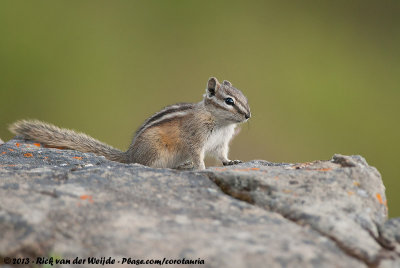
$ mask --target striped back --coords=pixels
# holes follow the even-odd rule
[[[156,113],[145,121],[142,125],[136,132],[134,138],[134,139],[137,137],[147,129],[154,126],[159,125],[163,123],[175,119],[173,118],[182,117],[188,114],[188,112],[192,110],[194,106],[194,104],[190,103],[179,103],[174,105],[168,106]]]

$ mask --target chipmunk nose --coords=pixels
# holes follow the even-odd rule
[[[245,118],[248,119],[251,117],[251,113],[250,112],[247,114],[245,114]]]

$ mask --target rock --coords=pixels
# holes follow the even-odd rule
[[[77,257],[85,260],[88,267],[88,257],[111,258],[121,265],[125,257],[135,260],[186,261],[204,262],[204,267],[398,267],[400,260],[400,219],[387,220],[386,196],[379,172],[368,164],[362,157],[335,155],[332,160],[298,164],[275,163],[259,160],[228,167],[212,167],[202,171],[181,171],[166,169],[154,169],[135,164],[122,164],[109,161],[102,157],[70,150],[44,148],[39,144],[14,138],[0,147],[0,264],[7,257],[29,258],[31,267],[38,257],[49,258],[53,256],[72,262]]]

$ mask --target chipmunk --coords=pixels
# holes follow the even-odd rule
[[[59,147],[77,150],[81,152],[88,152],[103,156],[110,160],[125,163],[137,163],[151,167],[160,168],[180,168],[189,162],[192,169],[205,169],[204,158],[205,154],[209,154],[222,161],[223,165],[231,165],[241,163],[241,160],[228,160],[229,141],[233,138],[235,126],[240,123],[247,121],[251,116],[250,110],[247,99],[240,90],[236,88],[228,81],[223,81],[221,85],[215,77],[211,77],[208,81],[205,95],[202,101],[198,103],[180,103],[166,107],[146,120],[136,132],[131,144],[126,152],[120,151],[85,134],[66,129],[62,129],[50,124],[35,120],[24,120],[16,122],[9,127],[10,131],[21,136],[26,139],[34,140],[50,147]]]

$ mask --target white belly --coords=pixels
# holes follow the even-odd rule
[[[205,153],[211,153],[219,148],[226,146],[232,138],[236,125],[234,124],[235,125],[231,125],[224,127],[223,127],[216,129],[211,133],[206,142],[205,147]]]

